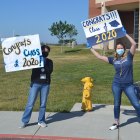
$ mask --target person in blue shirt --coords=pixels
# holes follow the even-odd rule
[[[117,129],[119,126],[120,108],[121,102],[121,98],[122,92],[124,92],[128,98],[135,109],[137,113],[138,117],[140,117],[140,106],[138,98],[137,98],[134,90],[133,79],[133,59],[136,49],[136,42],[127,34],[126,33],[126,38],[130,41],[131,45],[130,49],[127,53],[126,50],[126,46],[121,43],[117,43],[115,49],[115,53],[114,57],[108,57],[100,55],[97,51],[95,51],[94,47],[91,47],[91,51],[97,58],[114,66],[115,72],[114,79],[112,85],[112,90],[114,98],[114,117],[115,121],[113,125],[108,129],[112,130]]]

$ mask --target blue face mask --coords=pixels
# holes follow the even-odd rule
[[[116,51],[119,56],[122,56],[124,53],[124,49],[117,49]]]

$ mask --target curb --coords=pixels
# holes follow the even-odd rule
[[[53,136],[42,136],[28,135],[23,135],[9,134],[0,134],[0,140],[21,140],[19,139],[24,140],[102,140],[104,139],[89,138],[80,138],[76,137],[78,138],[74,137],[67,137]]]

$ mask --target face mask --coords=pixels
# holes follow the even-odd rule
[[[48,52],[42,52],[42,56],[45,57],[49,56],[48,55]]]
[[[117,49],[116,51],[119,56],[122,56],[124,52],[124,49]]]

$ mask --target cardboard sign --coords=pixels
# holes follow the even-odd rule
[[[102,15],[97,16],[93,18],[86,20],[82,22],[81,21],[87,40],[87,41],[90,47],[91,46],[98,44],[114,39],[119,38],[125,35],[125,34],[122,29],[123,29],[123,27],[118,13],[116,9],[115,11],[108,12]],[[93,40],[91,45],[91,40],[91,39],[95,40],[94,41]]]
[[[6,72],[16,71],[29,69],[43,67],[44,65],[43,61],[41,48],[40,43],[39,36],[38,34],[36,35],[22,36],[7,38],[3,38],[1,39],[2,43],[2,49],[4,60],[5,68]]]

